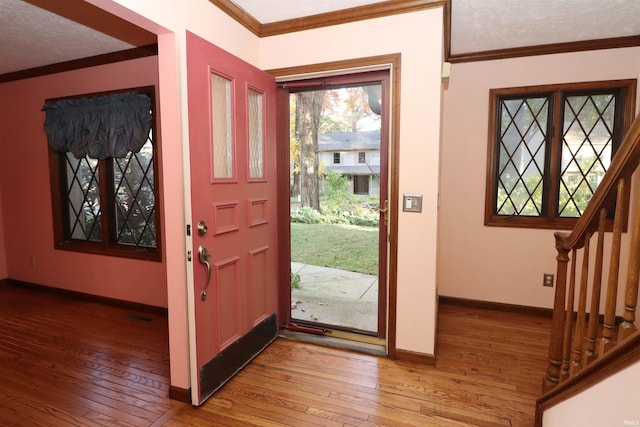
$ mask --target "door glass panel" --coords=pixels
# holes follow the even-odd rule
[[[382,85],[337,87],[327,90],[302,91],[290,94],[290,103],[293,107],[290,122],[290,200],[292,281],[291,320],[297,324],[319,325],[349,332],[375,336],[379,335],[379,249],[381,193],[380,188],[382,120],[380,104]]]
[[[233,158],[234,154],[233,149],[232,111],[231,90],[231,81],[216,74],[211,74],[211,93],[212,134],[213,178],[232,178],[234,174],[233,165]]]
[[[249,169],[249,177],[252,179],[263,178],[263,104],[262,93],[253,90],[249,90],[248,99],[248,117]]]

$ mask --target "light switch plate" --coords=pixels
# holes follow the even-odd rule
[[[423,198],[422,194],[403,194],[403,212],[422,212],[422,198]]]

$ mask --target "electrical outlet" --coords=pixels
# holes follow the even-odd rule
[[[543,277],[543,286],[548,287],[553,287],[554,285],[554,276],[553,274],[545,273]]]

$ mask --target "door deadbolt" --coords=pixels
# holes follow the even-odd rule
[[[204,236],[207,232],[208,231],[208,227],[205,222],[206,221],[200,221],[197,225],[197,232],[200,237]]]

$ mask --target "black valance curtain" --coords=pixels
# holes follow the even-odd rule
[[[123,158],[130,152],[137,153],[148,139],[152,118],[150,97],[144,94],[129,92],[96,97],[61,100],[44,104],[43,109],[46,113],[44,128],[48,136],[49,148],[59,152],[70,152],[78,159],[86,156],[101,160],[108,158]]]

